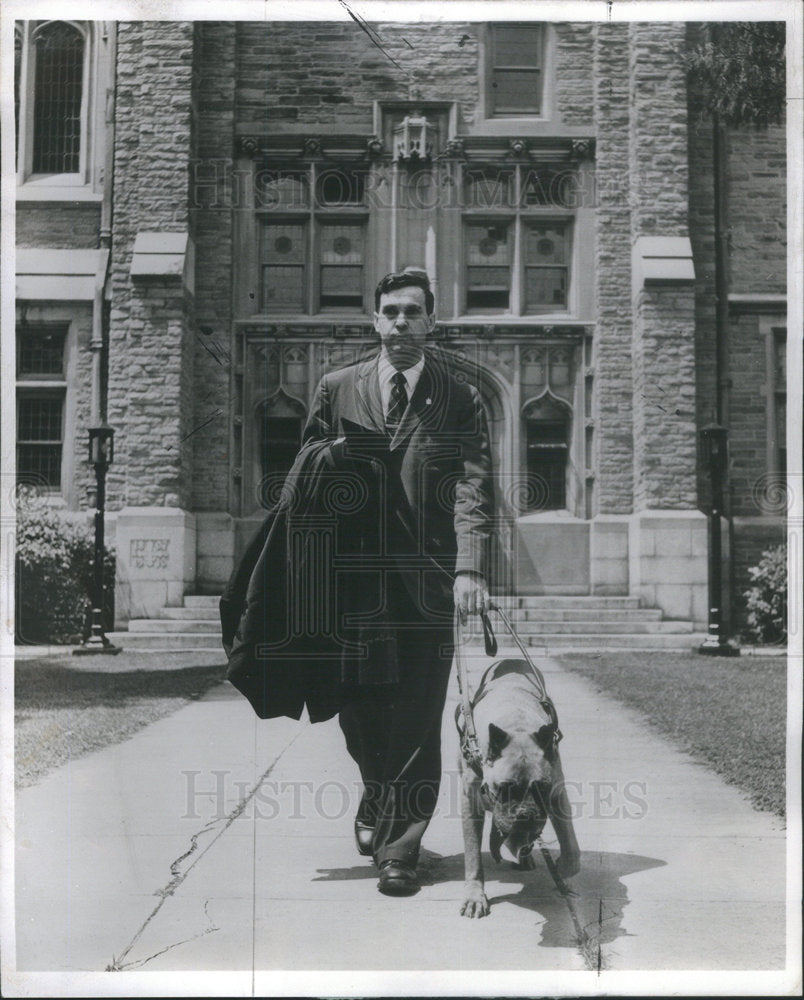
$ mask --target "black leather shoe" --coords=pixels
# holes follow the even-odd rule
[[[387,895],[398,896],[405,896],[415,894],[419,889],[419,884],[415,870],[401,861],[390,859],[381,863],[378,887],[379,891]]]
[[[362,856],[370,856],[373,854],[372,845],[374,831],[374,827],[360,820],[356,819],[354,823],[354,832],[356,845],[358,853]]]

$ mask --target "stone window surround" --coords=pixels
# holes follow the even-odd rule
[[[377,223],[378,214],[369,205],[346,204],[322,209],[315,207],[312,197],[308,207],[291,210],[281,207],[275,210],[260,206],[253,180],[250,186],[255,205],[251,225],[238,212],[235,219],[241,262],[240,284],[243,288],[260,289],[259,259],[260,228],[263,221],[288,222],[304,219],[308,228],[307,241],[306,309],[304,313],[260,311],[260,294],[239,295],[239,319],[248,319],[260,314],[269,319],[281,318],[299,320],[337,316],[345,323],[364,322],[373,310],[372,292],[375,276],[371,274],[371,264],[379,259],[382,249],[378,244]],[[523,222],[566,222],[569,246],[567,269],[569,282],[566,305],[551,312],[525,312],[520,270],[524,273],[518,239],[514,243],[515,259],[511,269],[515,287],[507,310],[468,310],[466,306],[466,271],[461,267],[461,278],[447,282],[451,287],[448,296],[441,296],[438,312],[443,322],[476,322],[480,314],[485,321],[507,322],[563,322],[576,319],[586,321],[593,317],[593,283],[573,280],[573,276],[593,273],[589,256],[594,243],[594,208],[581,204],[577,207],[551,206],[530,206],[526,210],[486,208],[457,213],[442,212],[437,225],[440,257],[464,260],[464,225],[473,218],[510,222],[522,217]],[[310,270],[317,260],[313,228],[324,218],[334,221],[364,222],[364,307],[362,311],[343,309],[322,310],[318,307],[316,282],[310,280]],[[339,167],[350,170],[366,169],[370,165],[355,158],[343,160],[333,157],[306,163],[300,158],[294,161],[285,156],[252,162],[252,170],[309,169],[314,182],[316,172]],[[538,165],[537,152],[509,153],[512,142],[504,142],[491,158],[487,149],[471,159],[472,165],[505,165],[516,170],[517,179],[525,165]],[[593,168],[591,164],[563,161],[577,171],[581,193]],[[455,188],[461,188],[463,164],[458,161],[437,168],[455,171]],[[526,157],[521,164],[512,164],[510,155]],[[395,165],[391,176],[397,177]]]
[[[101,48],[107,46],[109,37],[106,21],[76,21],[64,19],[66,23],[78,29],[84,38],[84,69],[82,91],[80,165],[78,173],[48,174],[33,174],[31,169],[33,150],[33,117],[36,46],[35,37],[37,30],[51,21],[21,21],[14,27],[21,41],[18,156],[17,161],[17,201],[101,201],[104,158],[103,145],[106,108],[100,94],[101,70]]]

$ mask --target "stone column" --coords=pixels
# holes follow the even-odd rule
[[[685,26],[681,23],[634,23],[629,24],[629,74],[630,112],[628,153],[631,196],[633,355],[634,510],[630,534],[630,590],[674,618],[691,618],[703,627],[706,620],[706,586],[707,578],[705,516],[697,509],[696,471],[694,275],[689,240],[687,101],[684,64]]]
[[[629,593],[628,546],[629,522],[633,507],[633,387],[631,361],[633,328],[631,294],[631,216],[629,192],[629,37],[627,24],[602,24],[595,25],[594,54],[594,102],[597,133],[595,165],[596,219],[596,285],[597,319],[594,336],[593,371],[594,510],[590,530],[590,587],[592,594],[621,595]]]
[[[108,482],[110,508],[126,512],[118,517],[118,621],[123,624],[131,614],[153,613],[155,600],[180,605],[183,592],[193,584],[195,555],[195,523],[189,512],[192,457],[193,406],[192,381],[193,303],[192,235],[189,230],[188,183],[192,143],[191,131],[193,24],[184,22],[140,22],[119,24],[118,48],[109,376],[109,422],[115,429],[115,459]],[[154,512],[161,512],[160,531],[154,532]]]

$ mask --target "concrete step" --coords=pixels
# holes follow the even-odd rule
[[[129,632],[161,633],[165,634],[178,633],[193,633],[220,634],[221,630],[220,622],[208,619],[175,620],[169,619],[132,619],[129,623]]]
[[[197,620],[202,620],[219,621],[219,610],[217,606],[213,607],[208,607],[203,606],[177,607],[166,607],[161,610],[159,614],[160,619],[182,620],[186,621]]]

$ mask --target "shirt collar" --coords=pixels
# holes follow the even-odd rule
[[[393,376],[397,371],[387,357],[384,351],[381,351],[378,362],[378,374],[381,382],[390,383]],[[423,369],[425,361],[424,355],[422,355],[416,364],[402,371],[409,389],[416,383]]]

